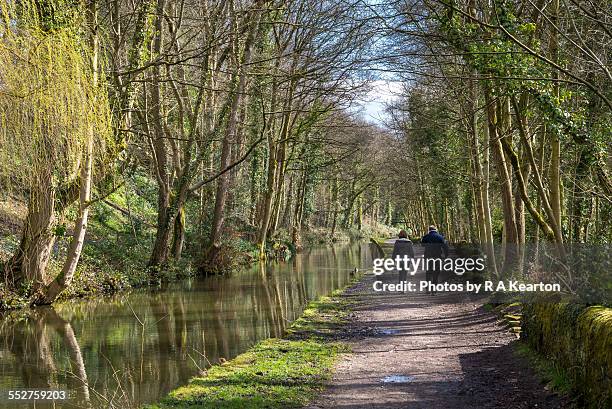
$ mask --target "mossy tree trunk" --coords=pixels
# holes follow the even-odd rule
[[[51,256],[51,251],[56,237],[52,230],[55,222],[55,198],[56,192],[52,185],[50,174],[44,173],[39,181],[34,185],[29,198],[28,212],[25,221],[19,247],[7,264],[6,268],[9,280],[16,288],[22,283],[31,283],[35,288],[46,285],[46,269]]]

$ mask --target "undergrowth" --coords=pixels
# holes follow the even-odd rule
[[[573,389],[571,380],[569,378],[565,370],[553,360],[547,359],[531,348],[523,342],[517,342],[515,345],[516,353],[529,361],[530,365],[536,372],[542,381],[544,383],[553,391],[559,394],[564,395],[569,394]]]

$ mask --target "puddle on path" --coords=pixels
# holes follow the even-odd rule
[[[391,375],[381,379],[382,384],[383,383],[408,383],[413,381],[414,380],[414,376],[397,375]]]
[[[400,331],[396,329],[390,329],[378,328],[375,330],[377,334],[384,335],[391,335],[398,334]]]

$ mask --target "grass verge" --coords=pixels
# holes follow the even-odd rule
[[[515,342],[515,350],[516,354],[526,359],[529,363],[531,368],[533,368],[540,379],[544,383],[554,392],[560,395],[569,395],[573,390],[572,384],[565,370],[553,361],[544,357],[523,342]]]
[[[339,291],[328,297],[323,297],[309,304],[300,318],[293,322],[283,339],[267,339],[260,342],[239,356],[218,366],[211,367],[203,377],[193,378],[188,384],[173,391],[159,403],[145,406],[149,409],[198,408],[245,408],[249,409],[262,408],[294,408],[303,406],[314,398],[331,377],[332,366],[340,353],[349,351],[347,345],[339,341],[339,329],[347,319],[349,306],[347,300],[341,297]]]

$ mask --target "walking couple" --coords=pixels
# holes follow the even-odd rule
[[[443,259],[448,257],[449,251],[448,245],[443,235],[438,232],[436,226],[432,225],[428,229],[428,233],[421,238],[421,243],[424,247],[424,257],[426,261],[429,259]],[[399,232],[398,238],[395,242],[393,251],[392,258],[407,256],[414,259],[414,250],[413,245],[404,229]],[[429,267],[426,271],[426,280],[431,284],[438,284],[438,279],[440,271],[436,266],[441,264],[433,262],[425,264]],[[399,269],[399,280],[402,282],[407,280],[408,271],[404,269]]]

